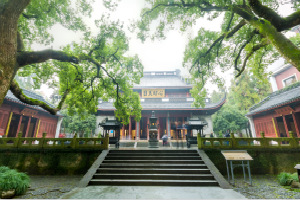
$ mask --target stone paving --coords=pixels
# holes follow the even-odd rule
[[[19,196],[15,196],[16,199],[58,199],[59,197],[75,188],[83,176],[84,175],[61,176],[57,175],[53,176],[30,175],[30,187],[27,192],[26,194]]]
[[[242,176],[235,177],[236,183],[234,189],[236,191],[244,195],[246,198],[251,199],[300,199],[300,189],[296,189],[293,191],[286,188],[288,187],[280,186],[277,180],[275,175],[252,175],[253,182],[251,187],[249,184],[245,182]]]
[[[276,176],[272,175],[253,175],[253,185],[251,186],[244,182],[242,176],[235,177],[236,184],[233,190],[243,195],[249,199],[300,199],[300,192],[291,191],[282,186],[280,186],[276,180]],[[25,195],[19,196],[14,197],[20,199],[57,199],[64,195],[67,196],[72,189],[76,189],[77,184],[84,175],[70,176],[59,176],[30,176],[31,180],[31,186]],[[90,188],[94,191],[95,189]],[[143,199],[143,196],[140,197]]]

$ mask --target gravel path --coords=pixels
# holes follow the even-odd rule
[[[242,176],[239,176],[237,179],[235,176],[236,183],[234,189],[236,191],[244,195],[246,198],[251,199],[300,199],[300,190],[298,189],[294,191],[291,191],[283,186],[280,186],[277,180],[275,175],[252,175],[253,183],[252,181],[252,186],[249,186],[249,184],[245,182]],[[247,177],[246,175],[246,180],[248,181]]]
[[[83,176],[84,175],[74,176],[56,176],[58,175],[52,176],[46,176],[30,175],[30,187],[27,192],[26,194],[20,196],[16,196],[13,198],[20,199],[57,199],[65,193],[69,192],[70,191],[77,186],[78,182],[80,181]]]
[[[245,182],[244,181],[242,176],[235,177],[236,184],[234,190],[242,194],[247,198],[252,199],[300,199],[300,190],[297,192],[289,190],[280,185],[276,180],[276,176],[270,175],[252,175],[253,182],[252,186]],[[31,180],[30,188],[25,195],[17,196],[14,198],[23,199],[57,199],[65,193],[70,191],[77,186],[83,175],[78,176],[30,176]]]

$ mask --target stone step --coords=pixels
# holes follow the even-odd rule
[[[96,173],[93,177],[93,179],[141,179],[160,180],[214,180],[214,179],[213,175],[209,174],[115,174],[117,173],[112,174],[108,174]]]
[[[197,150],[160,150],[162,149],[158,150],[154,150],[148,149],[150,150],[111,150],[109,151],[109,155],[113,154],[122,153],[197,153]]]
[[[142,180],[132,180],[114,179],[92,179],[89,183],[90,186],[94,185],[106,185],[125,186],[190,186],[188,187],[195,186],[219,186],[219,184],[214,180],[150,180],[146,179]]]
[[[207,168],[205,164],[167,164],[153,163],[155,164],[149,163],[102,163],[100,166],[100,168],[140,168],[138,167],[147,168],[165,168],[172,169],[170,168],[177,169],[205,169]]]
[[[198,156],[199,157],[193,156],[108,156],[104,159],[107,160],[200,160],[202,159]]]
[[[121,156],[179,156],[177,157],[186,156],[192,156],[199,157],[199,155],[192,153],[185,153],[187,154],[179,153],[174,154],[168,153],[127,153],[121,154],[121,153],[119,154],[111,154],[107,155],[110,157]]]
[[[160,168],[127,168],[129,169],[123,168],[98,168],[96,173],[119,173],[124,174],[122,173],[128,174],[126,173],[137,174],[210,174],[210,173],[209,169],[178,169]]]
[[[160,163],[164,164],[168,163],[173,164],[204,164],[204,161],[202,160],[105,160],[101,163],[150,163]]]

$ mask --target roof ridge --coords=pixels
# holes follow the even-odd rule
[[[272,97],[276,96],[285,92],[287,92],[293,89],[298,87],[299,85],[300,87],[300,81],[297,82],[286,87],[280,90],[278,90],[274,92],[273,92],[262,100],[262,101],[258,103],[253,105],[249,110],[250,111],[251,111],[259,107],[264,103],[270,99]]]

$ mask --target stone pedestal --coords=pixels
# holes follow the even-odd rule
[[[157,137],[158,132],[156,128],[156,130],[151,130],[150,128],[149,132],[149,136],[148,145],[149,148],[158,148],[158,144],[159,140],[158,142]]]

